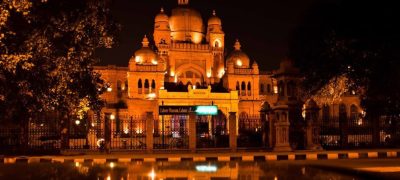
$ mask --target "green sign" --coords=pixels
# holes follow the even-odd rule
[[[218,114],[218,110],[217,106],[196,106],[196,110],[195,111],[197,115],[216,115]]]

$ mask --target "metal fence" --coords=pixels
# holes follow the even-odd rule
[[[153,145],[153,149],[187,149],[189,148],[188,121],[189,118],[188,115],[161,115],[160,117],[155,119],[154,122]]]
[[[262,136],[265,130],[263,127],[263,123],[259,115],[255,115],[253,116],[245,116],[239,117],[239,119],[238,126],[239,124],[238,131],[239,133],[237,139],[237,143],[238,147],[248,148],[251,147],[263,147]]]
[[[350,119],[344,118],[340,119],[337,117],[331,117],[328,119],[323,119],[321,122],[321,126],[320,137],[321,145],[326,149],[343,149],[362,148],[385,147],[394,147],[400,143],[400,127],[399,118],[389,117],[382,117],[375,122],[366,120],[361,118],[357,119]]]

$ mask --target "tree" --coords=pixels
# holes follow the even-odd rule
[[[99,74],[93,72],[93,66],[97,61],[94,55],[95,49],[103,47],[111,47],[115,42],[115,37],[118,27],[111,17],[109,8],[111,4],[109,0],[2,0],[0,6],[0,117],[5,121],[26,125],[28,120],[38,113],[57,111],[68,117],[78,116],[90,109],[97,111],[103,106],[99,96],[104,91],[104,86]]]
[[[361,98],[361,102],[363,107],[367,113],[367,118],[376,123],[379,117],[385,116],[398,118],[400,114],[400,70],[400,36],[396,18],[399,17],[399,13],[392,2],[346,1],[337,0],[318,4],[311,8],[309,14],[305,19],[303,25],[298,28],[291,43],[290,54],[291,57],[304,74],[305,78],[303,84],[308,94],[313,94],[322,90],[331,82],[344,77],[347,81],[344,88],[356,91]]]

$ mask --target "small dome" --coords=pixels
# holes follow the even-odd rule
[[[250,63],[250,59],[246,53],[245,53],[241,50],[241,46],[239,40],[236,40],[235,44],[234,46],[235,50],[229,54],[227,58],[227,62],[233,62],[235,66],[235,67],[240,68],[249,68]]]
[[[213,14],[209,19],[208,21],[208,25],[222,25],[221,19],[220,18],[216,16],[216,13],[214,9]]]
[[[135,62],[139,64],[157,64],[157,54],[148,46],[149,44],[148,38],[145,36],[143,39],[142,44],[142,48],[136,51],[135,54]]]
[[[161,8],[160,13],[156,15],[155,20],[156,24],[158,22],[169,22],[169,19],[168,14],[167,16],[164,12],[164,10],[165,9]]]

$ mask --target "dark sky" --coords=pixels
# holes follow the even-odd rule
[[[245,1],[225,0],[190,0],[190,6],[197,10],[202,14],[205,25],[214,8],[217,12],[217,15],[222,19],[223,29],[226,35],[226,47],[229,53],[233,48],[233,43],[236,38],[240,39],[243,49],[251,58],[256,60],[262,70],[271,70],[277,67],[281,59],[287,55],[288,51],[289,42],[293,32],[297,26],[302,23],[304,16],[314,3],[315,0],[249,0]],[[119,44],[115,47],[111,49],[102,49],[98,50],[97,54],[101,59],[101,65],[112,64],[120,66],[127,66],[129,59],[132,55],[141,45],[141,41],[144,34],[152,37],[154,17],[159,12],[161,7],[165,9],[167,14],[170,15],[172,9],[177,6],[177,0],[115,0],[112,11],[115,19],[123,26],[119,38]]]

